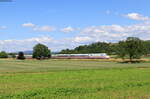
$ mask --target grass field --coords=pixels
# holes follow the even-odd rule
[[[114,62],[95,61],[89,60],[91,61],[83,60],[46,60],[42,61],[30,60],[21,61],[15,60],[0,60],[0,99],[150,99],[150,63],[129,64],[125,64]]]

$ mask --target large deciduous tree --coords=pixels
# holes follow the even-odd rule
[[[33,58],[40,59],[50,58],[51,56],[51,52],[48,48],[48,47],[42,44],[38,44],[34,46],[36,47],[33,48]]]
[[[136,37],[129,37],[124,41],[120,41],[118,47],[119,48],[118,51],[119,52],[118,55],[122,57],[128,56],[131,62],[132,62],[133,59],[138,59],[143,55],[144,51],[143,41]]]

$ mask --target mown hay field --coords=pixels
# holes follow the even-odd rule
[[[29,60],[22,61],[16,60],[12,60],[0,60],[0,99],[150,99],[150,63],[140,63],[132,64],[113,62],[103,61],[93,60],[95,61],[89,60],[43,60],[45,61]]]

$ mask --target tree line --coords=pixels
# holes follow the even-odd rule
[[[60,54],[74,54],[91,53],[106,53],[110,55],[116,55],[121,58],[123,59],[128,58],[129,58],[131,62],[134,59],[138,59],[142,57],[140,56],[146,55],[150,55],[150,40],[146,40],[146,41],[140,39],[136,37],[129,37],[125,40],[120,41],[117,43],[113,43],[101,42],[91,43],[93,44],[79,46],[73,49],[65,49],[60,51]]]

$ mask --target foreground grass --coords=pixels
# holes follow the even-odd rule
[[[42,62],[29,60],[25,61],[5,60],[0,60],[0,71],[4,71],[0,75],[0,98],[3,99],[150,99],[150,71],[149,66],[150,68],[150,63],[130,64],[124,64],[112,62],[87,61],[78,61],[54,60],[40,61]]]

